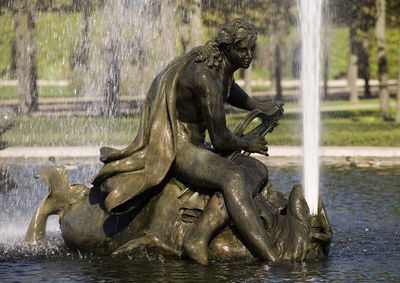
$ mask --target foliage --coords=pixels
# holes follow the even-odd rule
[[[374,26],[376,10],[375,5],[375,0],[365,0],[361,1],[357,0],[336,0],[334,1],[328,1],[327,12],[328,10],[330,14],[330,18],[335,25],[348,25],[354,22],[360,28],[365,30]]]
[[[0,16],[0,77],[3,78],[7,78],[7,79],[11,77],[11,49],[12,39],[15,35],[14,28],[13,30],[12,16],[11,12],[8,11],[1,15]]]
[[[398,63],[398,45],[400,34],[400,30],[392,27],[386,28],[386,54],[388,65],[389,78],[395,79],[397,76],[399,68]],[[371,58],[370,56],[371,63],[370,70],[372,76],[377,77],[378,68],[377,57],[377,47],[375,43],[376,41],[375,37],[371,35],[371,45],[370,50]]]
[[[70,78],[71,70],[71,57],[74,44],[79,41],[81,28],[81,12],[73,12],[74,9],[62,9],[62,7],[70,7],[82,1],[66,0],[60,0],[54,1],[46,0],[36,1],[46,3],[46,8],[36,13],[36,35],[38,43],[37,63],[39,79],[47,79],[54,80]],[[220,25],[226,17],[245,17],[254,22],[260,32],[259,39],[259,47],[264,49],[259,52],[259,60],[254,62],[255,69],[253,73],[256,79],[269,79],[268,61],[270,54],[266,50],[269,43],[269,35],[267,28],[273,18],[273,3],[284,3],[285,16],[290,28],[290,32],[284,32],[285,37],[282,49],[286,48],[288,51],[284,53],[283,60],[285,65],[283,70],[284,78],[291,78],[290,65],[290,55],[296,42],[294,35],[297,28],[295,24],[296,7],[295,1],[257,0],[253,1],[223,0],[217,1],[203,0],[203,42],[209,39],[215,32],[216,27]],[[334,24],[330,44],[330,67],[329,74],[330,78],[341,78],[347,73],[348,35],[348,23],[352,18],[355,9],[348,6],[355,3],[357,8],[363,11],[360,15],[368,15],[368,24],[371,28],[371,18],[374,14],[374,10],[371,5],[371,0],[359,1],[338,0],[328,2]],[[11,79],[10,70],[11,40],[14,34],[12,23],[12,13],[7,7],[8,0],[3,0],[0,14],[0,79]],[[387,0],[387,12],[389,28],[387,28],[387,57],[389,64],[389,74],[391,78],[397,78],[397,44],[398,32],[395,28],[400,18],[398,9],[400,5],[398,0]],[[376,53],[375,40],[371,30],[369,36],[370,40],[371,70],[372,78],[376,77]],[[100,18],[96,22],[92,21],[99,28],[91,30],[91,41],[95,44],[101,41],[99,29],[101,28]],[[96,1],[95,9],[101,9],[102,1]],[[81,3],[75,11],[79,11]]]
[[[387,21],[388,25],[400,28],[400,1],[396,0],[386,0],[387,10],[386,8]]]
[[[63,14],[61,17],[58,13],[46,12],[39,12],[36,16],[36,28],[37,50],[36,58],[37,62],[38,76],[39,79],[48,79],[52,80],[67,79],[70,74],[70,62],[73,45],[78,36],[80,23],[80,15],[77,13]],[[12,15],[10,11],[0,16],[0,77],[10,79],[11,77],[10,69],[11,59],[11,40],[15,33],[12,26]]]

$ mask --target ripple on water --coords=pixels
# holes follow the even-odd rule
[[[254,261],[228,262],[214,262],[207,266],[200,266],[191,262],[151,256],[140,258],[117,258],[96,256],[67,250],[60,237],[57,218],[53,218],[49,223],[50,239],[41,245],[29,246],[23,243],[23,238],[34,210],[47,189],[43,183],[32,180],[28,182],[38,168],[32,167],[28,169],[11,167],[10,171],[19,183],[19,187],[14,190],[1,194],[0,202],[0,282],[34,281],[129,282],[208,282],[269,281],[273,282],[290,281],[337,281],[341,282],[366,281],[400,281],[399,263],[400,245],[399,188],[400,172],[397,168],[373,169],[357,169],[322,167],[321,176],[321,196],[325,203],[334,231],[330,257],[326,260],[314,262],[300,263],[267,264]],[[271,180],[276,188],[286,192],[301,179],[301,171],[296,168],[275,168],[271,167],[269,171]],[[81,182],[94,174],[94,169],[78,167],[71,171],[71,182]]]

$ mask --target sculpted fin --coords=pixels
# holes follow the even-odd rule
[[[51,167],[49,170],[42,172],[35,176],[35,178],[42,177],[49,187],[49,193],[42,201],[38,207],[32,218],[25,237],[25,241],[33,244],[44,240],[46,235],[46,228],[47,218],[51,215],[59,214],[70,202],[70,197],[69,195],[70,187],[68,183],[68,173],[65,167]]]

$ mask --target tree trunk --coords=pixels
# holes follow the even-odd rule
[[[275,32],[275,37],[276,35],[275,45],[275,78],[276,82],[275,84],[276,90],[276,94],[274,98],[275,101],[283,101],[282,88],[282,66],[281,53],[280,51],[282,43],[282,33],[284,24],[284,20],[282,14],[282,6],[277,3],[276,8],[275,26],[274,24]]]
[[[82,35],[82,43],[80,49],[79,60],[79,64],[85,66],[86,70],[88,68],[89,54],[90,43],[89,39],[90,17],[91,11],[90,0],[83,0],[82,4],[83,14]]]
[[[118,103],[117,99],[119,95],[120,85],[120,79],[119,56],[119,48],[116,43],[112,42],[109,51],[108,49],[107,59],[108,69],[105,88],[105,107],[103,114],[108,117],[114,117],[117,115]]]
[[[358,61],[356,36],[357,34],[357,29],[355,24],[354,22],[350,24],[349,41],[349,52],[348,75],[348,85],[350,89],[350,102],[354,103],[358,102],[357,80],[358,74]]]
[[[282,65],[280,51],[279,40],[277,40],[277,43],[275,47],[275,78],[276,94],[274,100],[278,101],[282,101],[283,99],[282,91],[281,76],[281,63]]]
[[[329,78],[329,56],[326,51],[325,53],[324,51],[323,60],[323,92],[322,97],[323,99],[327,99],[328,98],[328,94],[329,86],[328,88]]]
[[[399,123],[400,123],[400,28],[399,26],[398,33],[398,74],[397,89],[397,93],[396,104],[397,108],[396,113],[396,122]]]
[[[15,36],[14,36],[11,41],[11,62],[10,75],[12,79],[15,79],[17,76],[17,44]],[[15,19],[15,14],[14,17]]]
[[[49,4],[45,2],[47,1],[43,0],[37,0],[36,3],[37,1],[36,5],[36,9],[39,11],[44,11],[48,9],[49,8],[48,6]]]
[[[119,60],[121,44],[121,27],[122,27],[118,13],[124,8],[120,5],[123,5],[122,1],[107,0],[105,9],[111,13],[106,19],[106,44],[105,48],[106,74],[104,90],[104,101],[102,114],[108,117],[113,117],[117,115],[118,111],[118,99],[120,88],[120,64]]]
[[[16,46],[17,68],[17,73],[18,85],[17,90],[19,94],[20,105],[19,106],[19,113],[26,115],[31,113],[33,111],[37,110],[38,96],[37,86],[36,82],[37,78],[36,67],[36,50],[35,27],[34,9],[33,4],[28,1],[15,1],[14,5],[16,5],[17,12],[14,21],[14,26],[16,33]],[[25,20],[27,24],[24,28],[23,24]]]
[[[16,38],[15,37],[16,47],[16,68],[17,88],[17,92],[20,100],[20,104],[22,104],[22,98],[26,92],[25,73],[26,63],[25,65],[26,58],[26,54],[24,46],[25,46],[26,39],[24,35],[23,18],[24,20],[23,9],[23,5],[22,0],[18,0],[13,3],[13,7],[16,11],[13,22],[13,26],[15,30]],[[21,106],[18,107],[21,108]],[[18,110],[21,111],[21,109]]]
[[[193,0],[193,3],[191,17],[191,32],[192,38],[191,43],[192,41],[192,47],[200,46],[202,42],[201,34],[201,26],[202,28],[201,19],[201,0]]]
[[[275,76],[275,58],[274,54],[275,48],[275,42],[276,38],[271,24],[269,27],[269,46],[268,44],[269,53],[268,51],[269,57],[269,63],[270,75],[269,79],[271,83],[271,89],[274,90],[275,90],[276,86],[275,81],[276,83]]]
[[[389,93],[387,84],[388,80],[388,69],[386,55],[385,25],[385,0],[376,0],[377,17],[376,22],[375,29],[375,33],[377,41],[378,55],[378,67],[379,89],[380,104],[381,110],[381,115],[382,119],[386,120],[390,119],[389,97]]]
[[[364,81],[364,97],[366,98],[370,98],[372,97],[369,80],[370,80],[370,74],[369,67],[370,69],[369,50],[369,45],[368,28],[367,28],[363,30],[362,35],[362,44],[361,46],[359,58],[360,64],[359,63],[360,69],[360,74]]]
[[[322,99],[327,99],[329,94],[328,92],[329,90],[329,85],[328,87],[329,79],[329,59],[331,40],[332,34],[331,30],[331,26],[327,25],[324,27],[323,44],[323,86]]]
[[[77,96],[83,96],[86,94],[83,89],[85,83],[84,81],[89,71],[90,41],[90,26],[91,4],[91,0],[83,0],[81,4],[82,12],[81,40],[79,45],[79,41],[75,46],[73,51],[72,66],[72,70],[71,83]]]
[[[182,54],[186,54],[190,49],[191,48],[190,43],[190,10],[187,3],[183,0],[180,4],[180,11],[181,11],[180,15],[181,25],[180,24],[181,30],[181,38]]]
[[[72,10],[76,12],[77,11],[82,7],[83,9],[85,8],[80,5],[83,5],[84,6],[88,0],[72,0]]]
[[[28,9],[28,18],[27,20],[29,37],[28,48],[28,75],[27,73],[28,78],[29,90],[28,89],[29,97],[29,112],[37,110],[38,106],[38,101],[37,78],[36,55],[36,36],[35,32],[36,26],[35,21],[35,17],[33,4],[27,1]]]

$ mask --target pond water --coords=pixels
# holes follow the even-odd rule
[[[273,282],[290,281],[329,281],[333,280],[341,282],[366,281],[400,281],[400,168],[362,169],[322,166],[321,171],[321,197],[325,203],[334,232],[330,256],[325,260],[314,262],[269,264],[252,261],[226,263],[220,262],[213,262],[207,266],[200,266],[191,262],[159,258],[138,259],[101,257],[74,252],[66,249],[61,238],[56,217],[51,217],[48,227],[49,240],[41,246],[29,247],[23,244],[23,238],[34,210],[48,191],[43,181],[35,181],[33,175],[41,169],[40,163],[30,165],[9,165],[8,173],[18,186],[0,192],[0,282],[67,282],[195,282],[257,282],[269,280]],[[270,175],[274,185],[280,190],[288,192],[292,185],[301,181],[301,169],[296,167],[270,167]],[[70,182],[88,182],[98,169],[98,165],[70,166]]]

